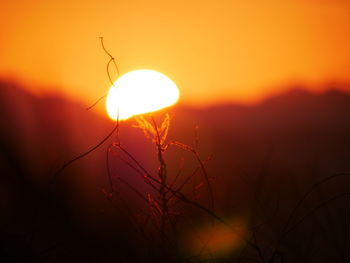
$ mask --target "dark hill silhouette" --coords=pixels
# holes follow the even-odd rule
[[[106,146],[113,141],[113,137],[104,145],[89,155],[67,167],[55,183],[54,201],[47,197],[47,187],[52,175],[63,164],[99,143],[114,128],[114,123],[92,110],[86,111],[84,106],[58,97],[38,98],[23,90],[16,83],[0,82],[1,149],[0,170],[1,211],[5,214],[0,218],[1,256],[9,260],[62,262],[79,261],[97,262],[115,257],[117,252],[121,260],[141,262],[141,254],[133,253],[133,239],[120,227],[124,226],[123,217],[113,216],[113,210],[101,190],[109,188],[106,172]],[[226,217],[257,214],[256,218],[258,222],[271,217],[266,226],[258,235],[265,247],[273,235],[278,235],[293,205],[314,182],[338,173],[350,173],[350,95],[333,89],[321,94],[312,94],[300,88],[267,99],[262,103],[253,107],[234,105],[219,105],[208,108],[198,109],[178,106],[167,111],[175,114],[169,136],[173,139],[194,145],[194,126],[199,124],[199,146],[203,158],[211,154],[213,158],[207,167],[209,174],[215,176],[214,184],[218,213]],[[346,239],[349,235],[349,199],[341,198],[302,223],[283,241],[281,248],[287,262],[345,262],[350,256],[346,246]],[[131,121],[121,124],[120,132],[121,140],[140,160],[144,165],[151,167],[155,166],[152,146],[148,145],[141,132],[131,127]],[[337,194],[347,193],[350,185],[347,177],[340,177],[320,187],[303,205],[296,215],[300,219],[308,211]],[[312,238],[321,252],[315,255],[304,246]],[[181,154],[168,155],[169,163],[175,167]],[[128,170],[117,165],[113,168],[128,176]],[[130,182],[137,184],[137,180]]]

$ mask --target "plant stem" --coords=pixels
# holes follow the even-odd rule
[[[156,143],[157,149],[158,159],[160,166],[158,172],[158,176],[161,183],[159,188],[160,204],[161,210],[160,227],[160,231],[163,244],[167,243],[166,242],[167,222],[169,217],[169,213],[167,195],[167,167],[163,154],[164,150],[162,145],[158,127],[154,118],[151,116],[152,121],[156,132]]]

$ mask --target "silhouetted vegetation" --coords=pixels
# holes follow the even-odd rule
[[[177,241],[178,248],[175,260],[187,262],[343,262],[349,261],[348,240],[349,236],[350,110],[350,96],[334,89],[318,96],[299,89],[270,99],[254,107],[230,105],[201,109],[178,107],[170,111],[175,114],[168,132],[168,143],[176,139],[180,148],[192,147],[200,152],[214,192],[215,213],[244,240],[217,254],[219,248],[212,246],[213,253],[207,253],[212,242],[204,253],[197,247],[196,240],[206,231],[211,234],[222,231],[220,220],[215,219],[214,228],[210,228],[213,217],[198,207],[178,202],[172,211],[180,211],[176,218],[178,227],[166,238]],[[161,243],[155,234],[169,231],[153,225],[153,232],[148,232],[154,221],[145,222],[145,208],[150,208],[150,201],[144,202],[136,193],[152,194],[152,204],[161,194],[135,176],[135,169],[119,159],[120,150],[125,149],[148,171],[158,171],[157,143],[151,143],[140,130],[133,127],[135,121],[120,123],[119,139],[113,136],[102,146],[65,169],[57,179],[52,196],[46,195],[50,178],[61,165],[96,145],[112,130],[115,124],[80,105],[56,97],[38,98],[23,91],[13,83],[2,82],[0,91],[1,135],[1,210],[3,214],[0,220],[1,254],[2,262],[64,262],[98,262],[105,260],[120,262],[164,261],[155,245]],[[198,166],[191,151],[168,150],[165,155],[169,184],[175,178],[180,167],[182,181]],[[106,163],[108,145],[121,141],[123,149],[109,151],[109,171],[114,183],[113,196]],[[211,208],[207,187],[200,196],[193,195],[195,202]],[[184,189],[187,194],[196,186],[206,181],[200,172],[202,179],[190,181]],[[165,112],[154,114],[155,119],[161,119]],[[165,187],[163,191],[170,197],[173,193]],[[163,219],[165,223],[170,230],[170,221]],[[236,240],[231,234],[229,241]]]

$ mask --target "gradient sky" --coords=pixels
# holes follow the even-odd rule
[[[0,77],[13,79],[25,83],[30,83],[30,89],[35,92],[59,92],[88,104],[107,92],[109,84],[105,69],[108,58],[102,49],[98,37],[104,36],[106,48],[116,57],[121,72],[125,73],[134,69],[149,68],[163,72],[174,80],[180,88],[183,102],[198,105],[233,101],[246,102],[253,102],[278,91],[281,85],[298,82],[316,85],[331,80],[350,81],[350,1],[322,0],[248,0],[244,1],[230,0],[179,0],[175,1],[153,0],[142,1],[138,0],[93,0],[89,1],[53,0],[17,0],[7,1],[1,0],[0,17],[1,32],[0,37]]]

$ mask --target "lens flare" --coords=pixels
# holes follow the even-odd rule
[[[228,225],[210,223],[197,228],[192,232],[190,231],[184,243],[184,248],[188,251],[190,255],[198,255],[203,260],[211,257],[222,258],[229,256],[238,251],[240,247],[244,246],[249,234],[247,221],[243,218],[228,218],[224,220]]]
[[[118,78],[112,87],[111,87],[107,96],[106,105],[107,112],[110,118],[117,121],[119,115],[119,120],[125,120],[133,116],[156,111],[175,104],[179,98],[179,91],[175,83],[169,78],[163,74],[152,70],[136,70],[127,73]]]

